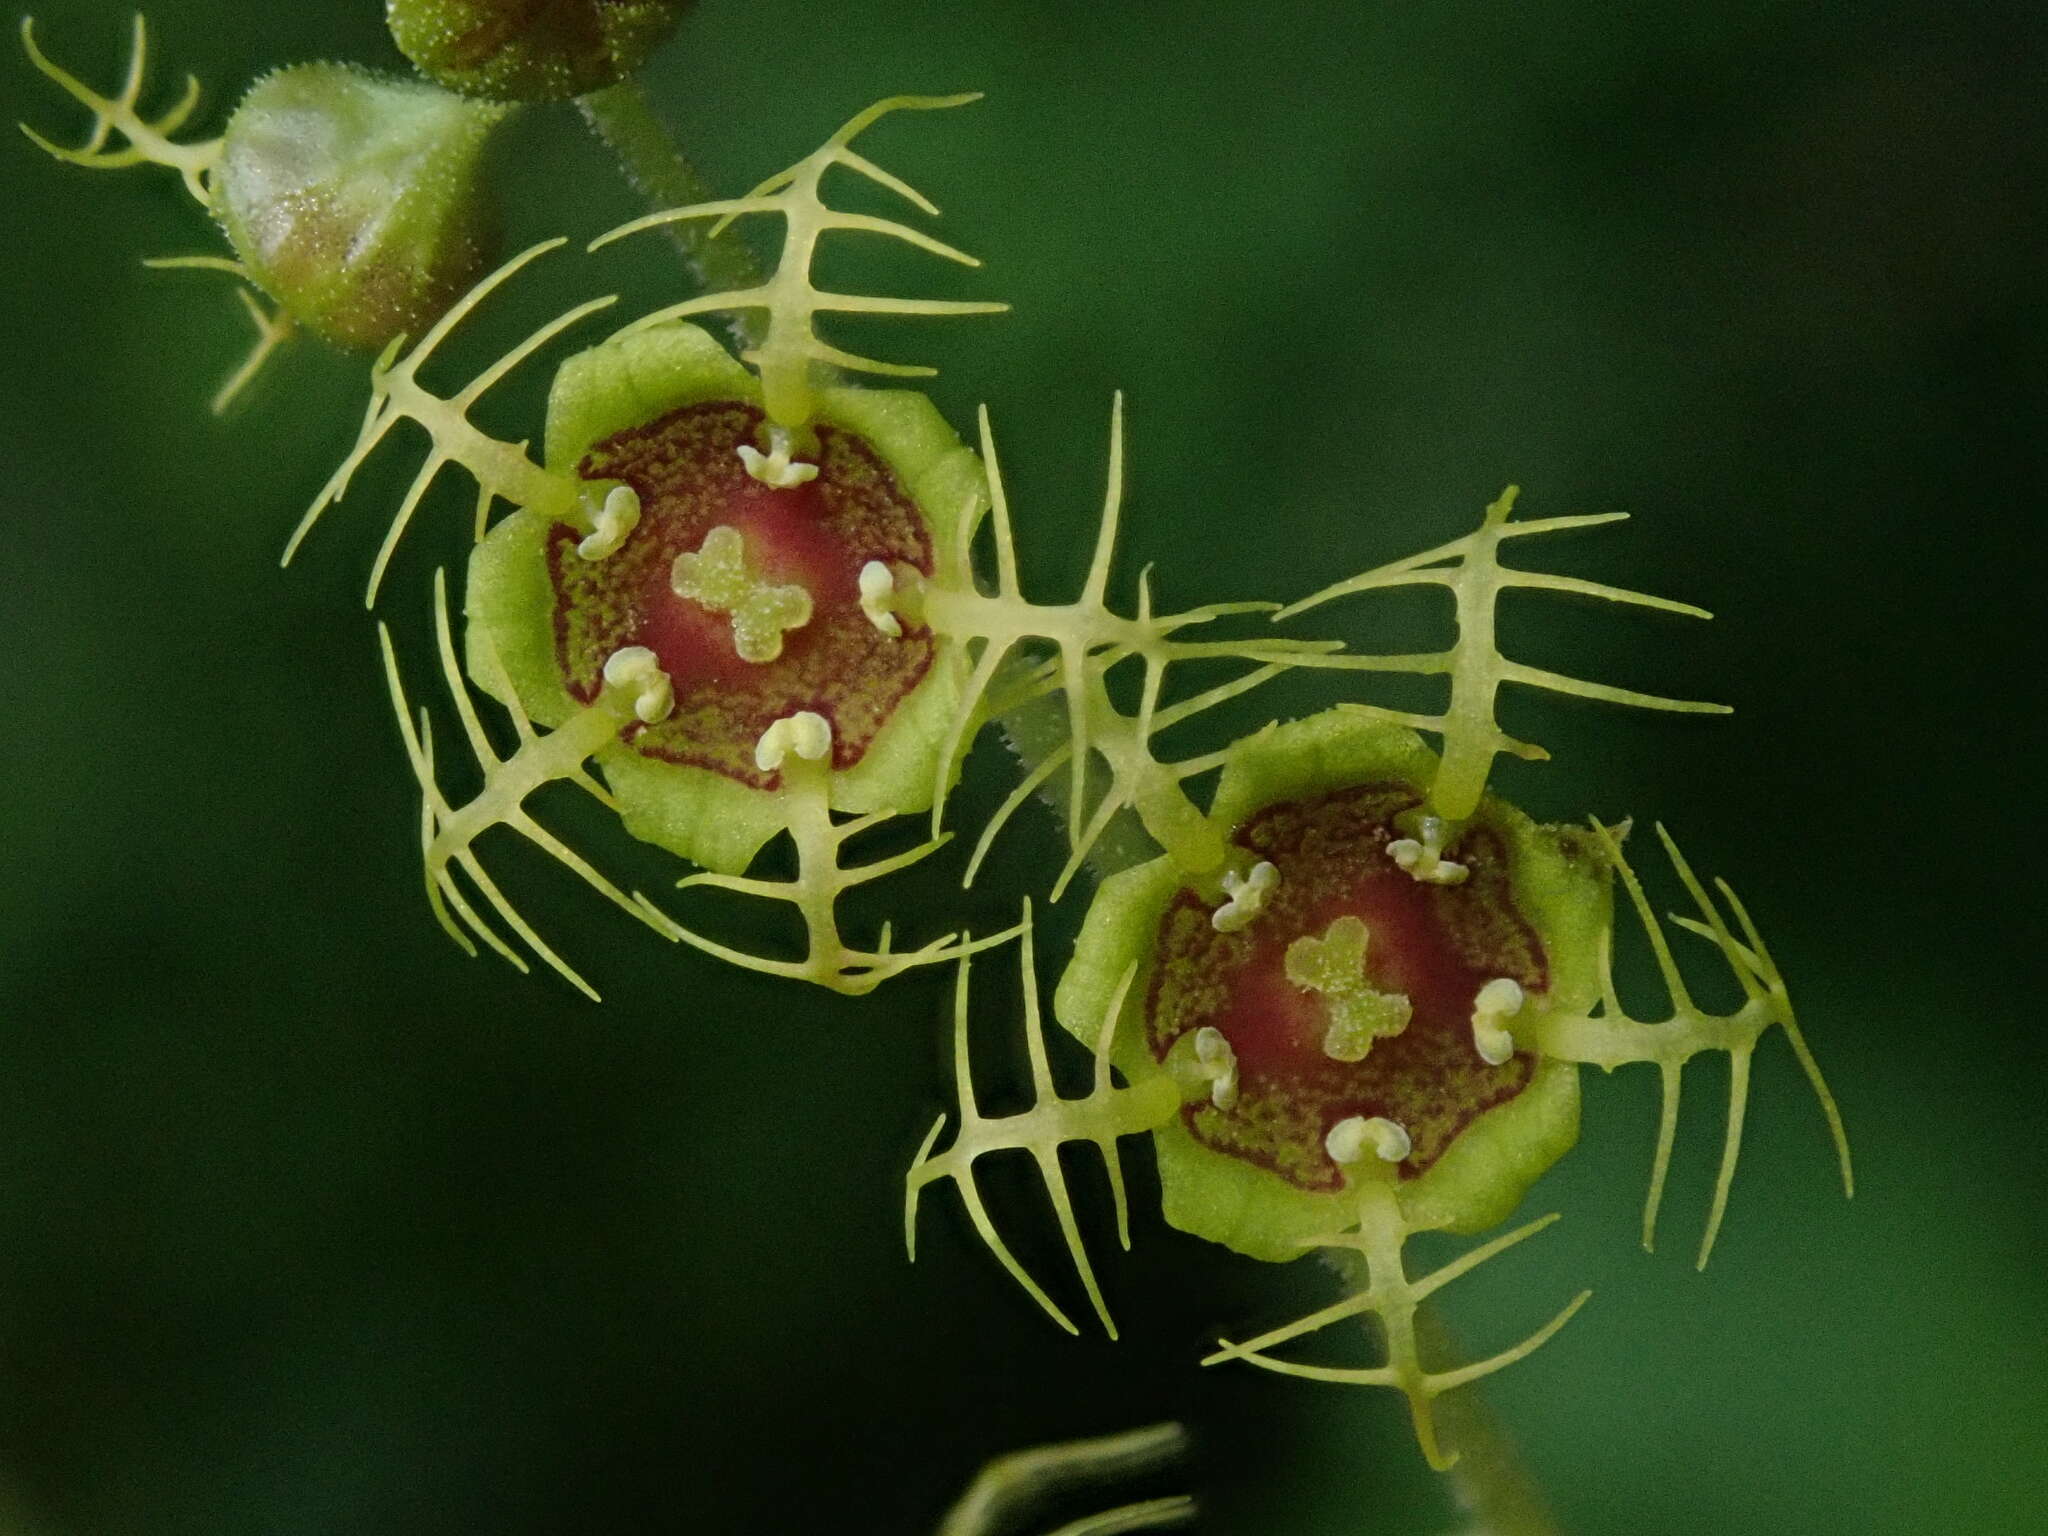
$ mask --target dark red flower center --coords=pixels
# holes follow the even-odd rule
[[[931,573],[934,553],[925,521],[889,466],[862,437],[821,424],[814,480],[779,490],[750,477],[736,450],[756,444],[762,411],[743,402],[715,402],[684,407],[599,442],[578,465],[584,478],[623,480],[641,498],[641,520],[621,546],[603,560],[584,560],[576,551],[584,530],[557,523],[548,540],[558,660],[571,692],[586,701],[597,696],[604,661],[622,646],[652,649],[675,690],[675,712],[659,725],[638,728],[630,738],[636,749],[652,757],[709,768],[755,787],[771,787],[779,776],[758,771],[753,752],[762,733],[777,720],[806,709],[827,717],[833,728],[833,765],[844,770],[860,760],[899,702],[919,683],[932,662],[930,633],[906,624],[900,638],[884,635],[860,608],[859,573],[869,560]],[[809,621],[784,632],[780,656],[757,664],[739,656],[731,616],[675,593],[670,580],[676,555],[699,552],[713,528],[737,530],[749,572],[768,584],[801,586],[812,600]]]
[[[1265,808],[1239,827],[1232,841],[1254,859],[1272,863],[1280,876],[1256,919],[1233,933],[1214,929],[1211,904],[1183,889],[1163,916],[1147,1011],[1149,1048],[1162,1061],[1180,1038],[1208,1025],[1221,1031],[1235,1056],[1239,1097],[1228,1111],[1201,1099],[1182,1111],[1189,1130],[1204,1145],[1268,1169],[1304,1189],[1325,1193],[1342,1187],[1342,1171],[1323,1146],[1331,1127],[1353,1116],[1392,1119],[1413,1139],[1403,1177],[1424,1172],[1476,1116],[1518,1095],[1534,1073],[1532,1058],[1518,1054],[1496,1068],[1478,1055],[1470,1023],[1476,994],[1487,981],[1505,976],[1535,994],[1547,988],[1544,945],[1513,902],[1506,840],[1481,822],[1465,829],[1454,855],[1470,872],[1462,885],[1435,885],[1414,880],[1385,853],[1388,841],[1408,835],[1394,821],[1422,799],[1409,784],[1365,785]],[[1341,1062],[1323,1050],[1332,1018],[1329,999],[1288,979],[1285,956],[1292,942],[1326,936],[1333,922],[1348,915],[1366,924],[1365,982],[1378,991],[1406,995],[1413,1010],[1402,1032],[1375,1041],[1363,1061]]]

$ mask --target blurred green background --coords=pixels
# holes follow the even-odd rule
[[[1508,719],[1557,753],[1503,780],[1538,815],[1656,815],[1749,898],[1787,971],[1856,1140],[1860,1194],[1841,1201],[1819,1118],[1780,1040],[1762,1051],[1745,1162],[1714,1267],[1694,1275],[1726,1067],[1697,1067],[1658,1256],[1634,1243],[1655,1107],[1645,1071],[1588,1079],[1584,1143],[1530,1197],[1565,1221],[1445,1295],[1463,1349],[1498,1348],[1590,1284],[1590,1308],[1487,1393],[1569,1532],[2030,1532],[2048,1516],[2037,665],[2043,230],[2043,14],[2031,4],[919,4],[708,0],[657,62],[652,89],[720,189],[749,186],[881,93],[985,88],[970,111],[888,123],[863,147],[945,206],[942,234],[987,258],[979,275],[884,250],[845,263],[849,281],[1014,302],[1013,315],[849,334],[857,348],[939,363],[934,397],[957,424],[994,409],[1038,593],[1064,594],[1084,569],[1111,389],[1130,393],[1128,580],[1150,560],[1162,603],[1288,595],[1459,534],[1510,478],[1531,515],[1629,508],[1637,521],[1522,557],[1698,601],[1713,625],[1530,601],[1510,642],[1559,669],[1737,706],[1713,723],[1518,700]],[[222,424],[203,405],[246,341],[225,284],[136,262],[216,245],[168,173],[97,176],[0,146],[8,220],[0,442],[12,551],[0,589],[0,641],[12,658],[0,767],[0,1532],[922,1532],[984,1457],[1031,1442],[1182,1417],[1199,1451],[1163,1488],[1194,1486],[1213,1533],[1448,1532],[1459,1517],[1412,1447],[1398,1399],[1193,1364],[1215,1333],[1279,1321],[1328,1293],[1315,1266],[1258,1266],[1163,1228],[1136,1148],[1137,1251],[1113,1255],[1096,1171],[1077,1174],[1124,1343],[1057,1335],[978,1249],[949,1192],[928,1203],[918,1265],[900,1254],[900,1171],[946,1095],[945,976],[912,977],[858,1003],[748,978],[660,944],[520,848],[499,853],[506,887],[607,994],[603,1007],[448,946],[418,893],[412,796],[357,594],[414,448],[391,449],[282,576],[275,552],[356,428],[364,364],[305,345]],[[194,70],[222,106],[268,66],[323,56],[397,67],[374,0],[311,7],[163,0],[151,12],[162,83]],[[636,207],[567,108],[522,118],[499,161],[510,240],[596,232]],[[620,286],[641,308],[679,290],[653,240],[544,267],[466,343],[472,368],[560,306]],[[992,926],[1042,882],[1054,832],[1033,810],[964,900],[940,863],[906,878],[891,905]],[[461,559],[468,498],[451,485],[396,568],[383,608],[417,646],[432,567]],[[127,8],[58,0],[38,12],[45,47],[94,82],[119,78]],[[675,872],[583,805],[548,803],[608,868],[655,891]],[[8,111],[71,143],[83,117],[17,58],[2,67]],[[992,1181],[1023,1254],[1059,1288],[1052,1226],[1025,1180]],[[1390,605],[1331,612],[1358,645],[1412,649],[1442,615]],[[1230,726],[1321,707],[1344,685],[1307,677],[1250,700]],[[482,413],[505,436],[538,435],[542,365]],[[991,740],[972,764],[961,825],[1003,793],[1010,769]],[[992,1065],[1016,1004],[1008,962],[981,971]],[[1047,919],[1048,980],[1085,899]]]

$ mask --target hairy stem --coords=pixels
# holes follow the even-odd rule
[[[1026,774],[1069,742],[1069,724],[1063,702],[1055,695],[1044,696],[1006,714],[998,725]],[[1134,811],[1126,809],[1117,813],[1089,853],[1086,864],[1099,880],[1158,856],[1159,850]],[[1057,823],[1064,825],[1071,786],[1066,775],[1056,772],[1048,777],[1038,792],[1052,809]]]
[[[1501,1420],[1476,1382],[1444,1397],[1437,1407],[1439,1431],[1462,1452],[1458,1464],[1447,1474],[1461,1509],[1471,1517],[1472,1530],[1494,1536],[1561,1536],[1561,1531],[1541,1490]],[[1416,1311],[1416,1330],[1426,1349],[1450,1355],[1450,1335],[1436,1308],[1426,1301]]]
[[[655,211],[711,201],[716,195],[684,153],[636,79],[629,79],[578,98],[576,103],[591,131],[612,151],[627,182]],[[697,286],[707,292],[749,288],[764,282],[765,274],[742,238],[734,232],[711,235],[712,225],[697,220],[666,225],[667,234],[681,253]],[[728,314],[725,321],[736,343],[746,349],[760,344],[762,320],[755,311]]]

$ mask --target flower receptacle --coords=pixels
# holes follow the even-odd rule
[[[599,756],[629,831],[716,871],[737,873],[785,823],[777,776],[758,768],[754,745],[775,719],[813,709],[833,723],[830,797],[833,810],[860,813],[923,811],[933,792],[933,761],[962,686],[962,660],[913,624],[890,633],[874,624],[860,574],[875,561],[927,575],[953,561],[985,493],[980,465],[922,396],[906,391],[831,389],[821,393],[818,475],[784,486],[754,477],[740,449],[752,445],[762,429],[756,379],[701,329],[679,321],[627,332],[569,359],[558,372],[550,400],[546,462],[553,470],[580,474],[592,482],[588,500],[602,504],[613,484],[633,485],[642,512],[601,560],[575,554],[587,531],[525,510],[501,522],[473,553],[468,608],[505,661],[506,674],[534,719],[546,723],[575,709],[587,691],[590,659],[629,642],[659,650],[677,688],[677,714]],[[803,592],[806,607],[802,621],[777,630],[778,645],[744,652],[749,598]],[[733,586],[703,585],[702,558],[738,550]],[[777,610],[793,621],[804,606],[791,599]]]
[[[1259,733],[1231,751],[1210,817],[1241,863],[1274,865],[1271,896],[1249,923],[1215,924],[1212,901],[1165,859],[1118,874],[1101,886],[1055,1003],[1059,1018],[1079,1035],[1097,1018],[1117,979],[1136,967],[1117,1032],[1116,1063],[1133,1082],[1162,1072],[1181,1039],[1212,1029],[1229,1041],[1237,1076],[1231,1104],[1196,1097],[1156,1136],[1166,1217],[1177,1226],[1265,1260],[1292,1258],[1307,1239],[1345,1227],[1353,1218],[1358,1164],[1331,1156],[1330,1136],[1347,1122],[1383,1120],[1414,1140],[1399,1164],[1398,1203],[1410,1227],[1476,1231],[1502,1220],[1534,1179],[1576,1141],[1578,1109],[1576,1068],[1525,1053],[1495,1064],[1474,1046],[1473,1003],[1491,979],[1516,977],[1532,1009],[1590,1006],[1598,991],[1598,940],[1608,916],[1607,867],[1592,840],[1573,829],[1544,827],[1491,798],[1478,807],[1459,840],[1473,876],[1452,887],[1413,881],[1386,852],[1401,812],[1420,802],[1437,760],[1413,733],[1340,709]],[[1367,1051],[1329,1051],[1329,1041],[1364,999],[1388,1025]]]

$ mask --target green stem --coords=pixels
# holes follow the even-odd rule
[[[1068,741],[1069,729],[1064,699],[1057,695],[1046,695],[1007,713],[996,724],[1027,774]],[[1135,813],[1127,809],[1115,815],[1085,862],[1098,880],[1158,857],[1160,850]],[[1070,781],[1065,771],[1053,773],[1039,790],[1040,797],[1051,807],[1057,824],[1064,830]],[[1025,670],[1025,663],[1018,662],[1017,671]]]
[[[654,211],[715,200],[716,195],[684,153],[636,79],[629,79],[578,98],[576,103],[591,131],[612,151],[626,180]],[[666,225],[666,232],[680,251],[698,287],[708,293],[756,287],[766,276],[744,241],[731,231],[712,237],[713,221],[692,220]],[[741,348],[754,347],[761,340],[753,311],[729,314],[726,323]]]
[[[1437,1424],[1447,1443],[1460,1453],[1460,1459],[1447,1475],[1457,1490],[1457,1504],[1472,1517],[1472,1529],[1493,1536],[1560,1536],[1561,1530],[1541,1490],[1501,1420],[1477,1384],[1468,1384],[1438,1401]],[[1449,1332],[1434,1308],[1425,1302],[1416,1312],[1416,1329],[1425,1346],[1448,1353]]]

